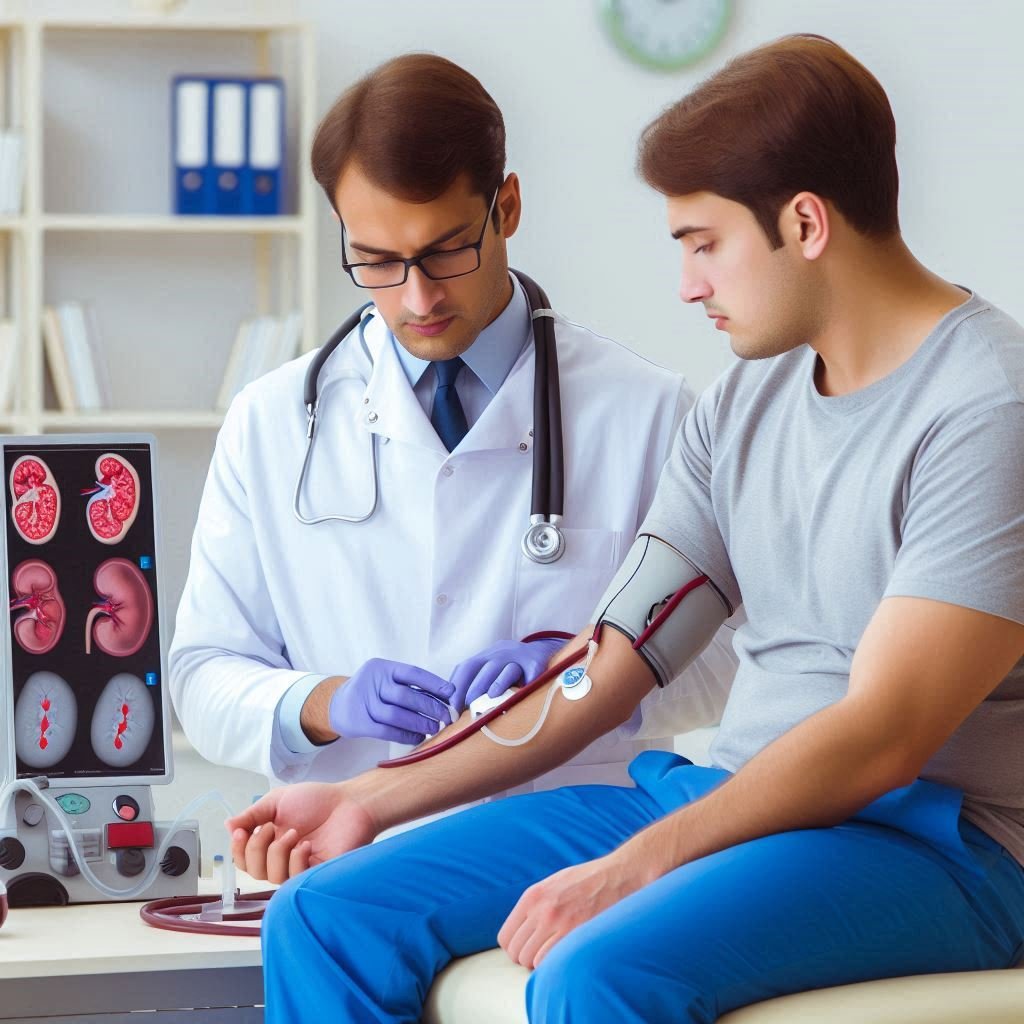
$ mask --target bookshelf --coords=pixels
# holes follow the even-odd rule
[[[0,412],[0,431],[32,433],[85,430],[215,431],[222,421],[212,401],[241,318],[299,310],[303,314],[302,351],[316,347],[316,224],[314,184],[304,165],[315,124],[315,52],[311,29],[280,0],[183,0],[165,5],[149,0],[0,0],[0,127],[20,130],[24,137],[24,186],[22,214],[0,217],[0,315],[15,321],[19,358],[14,408]],[[278,74],[285,79],[287,129],[285,214],[265,217],[188,217],[171,214],[170,81],[174,73]],[[41,325],[43,307],[74,299],[89,301],[96,310],[113,377],[113,407],[97,412],[62,412],[48,382]],[[180,362],[190,363],[189,376],[180,372]],[[114,110],[108,122],[96,111]]]
[[[221,414],[215,411],[216,397],[242,319],[297,310],[303,314],[302,350],[317,346],[316,187],[305,165],[316,122],[315,46],[312,31],[286,0],[0,0],[0,129],[20,129],[24,138],[24,191],[20,215],[0,214],[0,317],[14,321],[20,358],[14,408],[0,413],[0,433],[154,432],[159,440],[164,550],[164,597],[169,610],[177,606],[184,584],[195,517]],[[173,215],[170,129],[172,77],[186,73],[282,76],[286,93],[286,192],[283,215],[270,217],[181,217]],[[95,312],[111,378],[112,407],[96,412],[69,413],[59,407],[44,359],[42,310],[72,300],[88,302]]]

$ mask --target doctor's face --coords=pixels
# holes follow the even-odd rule
[[[344,241],[348,263],[377,263],[450,251],[481,242],[479,268],[469,273],[434,281],[418,266],[410,267],[404,284],[366,290],[399,343],[416,357],[432,361],[452,358],[466,352],[483,329],[501,313],[512,296],[505,241],[517,228],[521,209],[518,179],[510,174],[499,190],[494,204],[499,227],[488,213],[491,198],[472,191],[467,177],[460,177],[448,191],[432,201],[416,203],[391,195],[367,177],[354,162],[341,174],[334,198],[344,226]]]
[[[679,297],[686,303],[702,303],[708,317],[715,321],[715,327],[728,333],[733,351],[742,359],[760,359],[780,354],[812,340],[821,328],[822,283],[790,241],[775,250],[751,211],[740,203],[705,192],[667,199],[668,227],[683,249]]]

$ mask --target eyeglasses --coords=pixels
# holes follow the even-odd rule
[[[495,206],[500,186],[495,191],[488,209],[479,237],[475,243],[450,250],[437,250],[411,258],[391,257],[379,262],[348,263],[345,245],[345,226],[341,223],[342,257],[342,266],[357,287],[375,289],[395,287],[404,284],[412,267],[417,266],[425,276],[433,280],[441,280],[463,276],[474,272],[479,268],[481,260],[480,252],[488,223]]]

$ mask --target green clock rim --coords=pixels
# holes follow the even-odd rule
[[[732,0],[722,0],[722,13],[713,32],[702,46],[689,52],[685,57],[670,59],[660,59],[651,56],[637,46],[623,32],[615,12],[620,0],[600,0],[600,12],[602,21],[614,44],[634,61],[650,69],[662,71],[675,71],[688,67],[698,62],[709,53],[723,38],[729,22],[732,11]]]

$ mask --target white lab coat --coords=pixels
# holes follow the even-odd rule
[[[412,663],[447,678],[457,662],[495,642],[544,629],[581,630],[624,556],[651,501],[661,467],[692,395],[680,377],[562,318],[556,321],[565,453],[565,555],[556,563],[538,566],[523,555],[519,544],[530,513],[534,350],[528,343],[502,386],[454,452],[446,452],[409,384],[381,317],[375,316],[337,350],[321,372],[318,430],[301,500],[305,516],[364,512],[371,502],[370,440],[377,436],[381,495],[375,516],[361,524],[300,525],[291,506],[307,435],[302,383],[312,352],[250,384],[233,402],[219,435],[204,491],[169,663],[171,696],[187,736],[200,754],[217,763],[258,771],[279,782],[346,779],[408,749],[376,739],[341,739],[309,755],[291,754],[273,734],[274,711],[288,687],[307,674],[350,675],[372,656]],[[678,713],[671,724],[675,732],[717,721],[736,668],[728,630],[672,688]],[[627,782],[624,766],[638,750],[656,744],[625,736],[643,726],[636,718],[629,727],[601,739],[571,763],[532,785],[538,788],[580,782]],[[654,693],[663,724],[666,693]]]

